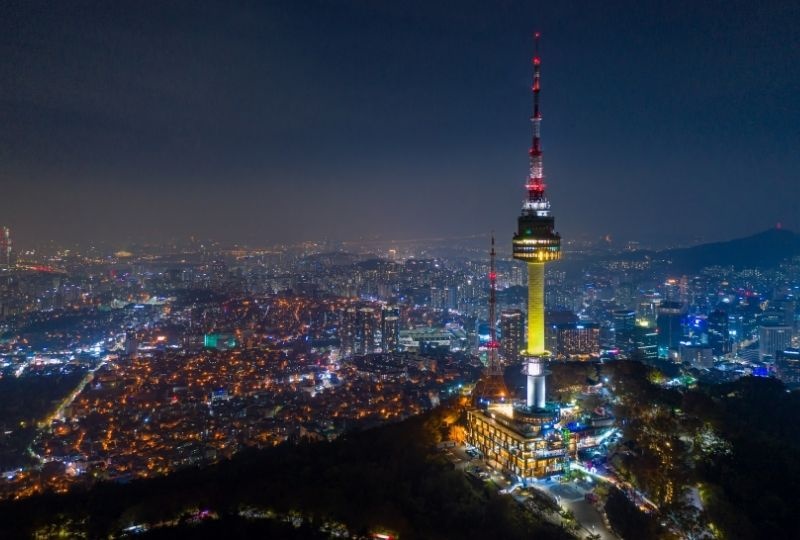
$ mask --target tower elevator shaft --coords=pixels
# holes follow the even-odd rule
[[[528,262],[527,266],[528,272],[528,310],[527,333],[527,355],[545,355],[544,306],[544,263],[536,262]]]

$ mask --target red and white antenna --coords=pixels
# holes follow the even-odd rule
[[[495,267],[495,240],[494,235],[492,232],[491,243],[489,281],[490,286],[489,307],[490,340],[487,346],[489,356],[488,365],[490,375],[502,374],[502,368],[498,354],[499,344],[496,333],[496,281],[497,275]]]
[[[529,151],[530,167],[526,188],[528,193],[528,197],[524,205],[524,210],[532,211],[540,215],[547,215],[550,206],[545,196],[545,187],[543,171],[541,140],[541,123],[542,117],[540,107],[541,75],[541,58],[539,52],[539,46],[540,32],[534,32],[533,78],[532,88],[533,100],[533,112],[531,117],[532,127],[532,143]]]

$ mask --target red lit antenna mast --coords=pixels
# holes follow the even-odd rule
[[[539,96],[541,87],[540,78],[541,59],[539,55],[539,44],[540,32],[534,32],[533,80],[532,88],[533,98],[533,114],[531,118],[533,130],[531,147],[529,151],[530,163],[530,169],[526,188],[528,192],[528,201],[532,203],[546,202],[545,195],[545,185],[543,179],[543,171],[541,141],[541,122],[542,116],[540,111]]]
[[[496,333],[496,281],[497,275],[495,267],[495,240],[493,232],[491,242],[489,281],[490,285],[489,310],[490,340],[487,345],[489,356],[488,363],[489,373],[492,375],[502,375],[502,368],[498,354],[499,344]]]
[[[473,391],[473,403],[479,407],[485,407],[493,403],[504,402],[509,395],[503,376],[503,370],[498,353],[499,345],[496,333],[496,282],[494,234],[492,234],[490,258],[490,270],[488,275],[490,287],[489,298],[489,314],[490,340],[487,345],[488,359],[484,372],[478,381]]]

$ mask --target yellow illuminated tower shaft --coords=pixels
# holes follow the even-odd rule
[[[528,276],[528,307],[527,330],[527,342],[526,355],[531,356],[546,355],[544,332],[544,263],[538,262],[530,262],[527,264]]]

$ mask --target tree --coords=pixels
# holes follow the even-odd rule
[[[466,441],[466,431],[464,427],[459,425],[451,425],[449,432],[449,439],[457,443],[461,444]]]
[[[698,507],[681,500],[670,505],[666,512],[667,516],[682,538],[689,540],[698,540],[706,536],[709,531],[708,524],[704,514]]]

